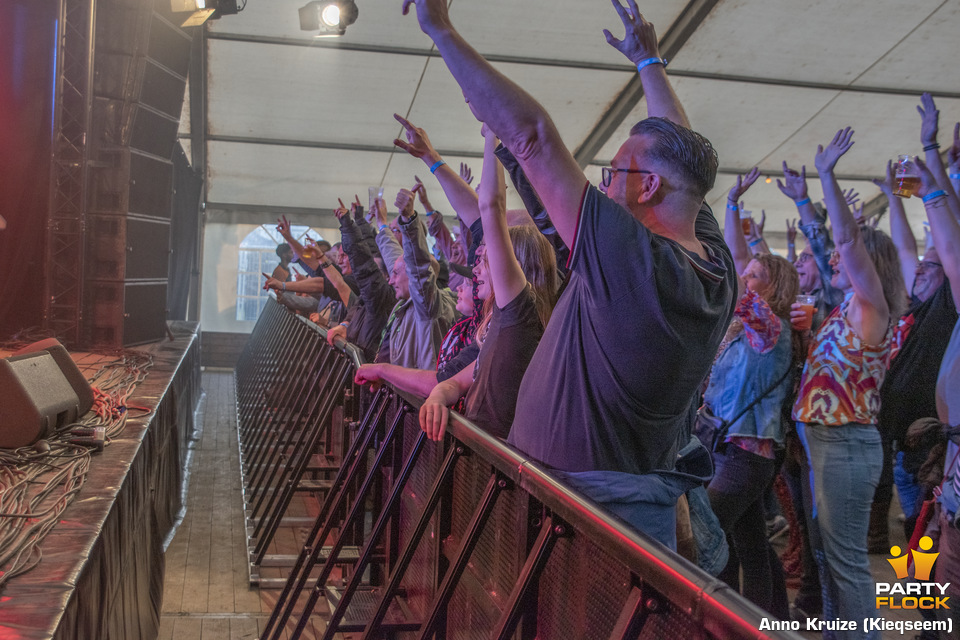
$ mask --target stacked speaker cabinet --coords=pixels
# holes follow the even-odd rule
[[[84,315],[87,341],[96,345],[133,345],[157,340],[165,336],[173,178],[172,152],[176,145],[190,59],[191,37],[167,18],[170,3],[166,0],[99,0],[97,14],[93,115],[93,147],[86,233],[86,290]]]

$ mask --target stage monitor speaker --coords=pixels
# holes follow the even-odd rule
[[[47,340],[29,346],[0,362],[0,448],[15,448],[25,446],[50,435],[58,428],[76,421],[89,410],[93,402],[93,391],[64,347],[55,340]]]

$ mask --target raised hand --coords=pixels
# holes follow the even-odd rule
[[[348,213],[348,210],[342,201],[343,200],[338,198],[339,207],[334,209],[334,213],[338,220],[342,218],[342,216]]]
[[[441,158],[430,142],[426,133],[422,128],[416,127],[407,120],[398,114],[394,114],[395,119],[404,127],[405,132],[406,142],[398,138],[393,141],[394,145],[402,149],[414,157],[421,159],[427,158],[432,163]]]
[[[379,197],[375,199],[375,206],[372,214],[375,218],[378,224],[378,226],[387,224],[387,208],[384,199]]]
[[[872,179],[872,182],[889,198],[893,197],[894,183],[894,170],[892,162],[888,160],[885,177],[881,179]]]
[[[451,28],[446,0],[403,0],[402,11],[403,15],[407,15],[411,4],[416,6],[416,14],[422,31],[429,35],[440,30]]]
[[[815,158],[815,165],[820,173],[832,173],[838,161],[854,144],[853,137],[854,132],[850,127],[846,127],[838,132],[827,146],[819,145],[817,151]]]
[[[765,211],[762,210],[762,218],[759,224],[751,217],[747,218],[748,222],[749,232],[745,234],[745,238],[748,243],[752,245],[757,243],[763,240],[763,227],[765,223]]]
[[[843,192],[844,199],[848,206],[853,209],[860,200],[859,193],[853,188],[849,188]]]
[[[784,160],[783,165],[783,181],[777,179],[777,186],[785,196],[795,201],[799,201],[807,198],[807,187],[805,169],[805,165],[802,166],[800,172],[790,169]]]
[[[355,201],[351,202],[350,209],[350,214],[356,219],[363,214],[363,208],[358,195],[355,193]]]
[[[916,106],[921,118],[921,142],[925,146],[937,143],[939,112],[936,108],[932,96],[926,92],[921,95],[921,105]]]
[[[412,191],[404,188],[402,188],[398,193],[395,202],[395,206],[398,208],[400,215],[408,218],[413,214],[415,197]]]
[[[910,164],[914,166],[920,178],[921,185],[916,194],[921,197],[940,189],[934,176],[923,160],[917,155]]]
[[[472,171],[470,167],[461,161],[459,175],[468,185],[472,184],[473,178]]]
[[[728,194],[728,203],[735,205],[746,192],[755,182],[759,178],[760,174],[758,167],[754,167],[744,176],[738,175],[736,183],[730,190]]]
[[[864,214],[864,209],[865,203],[860,203],[858,207],[856,204],[850,204],[849,206],[857,224],[861,226],[865,226],[869,223],[870,224],[875,224],[867,220]]]
[[[272,289],[277,290],[283,289],[283,283],[277,279],[265,273],[261,273],[266,279],[263,289],[266,290]]]
[[[956,123],[954,128],[953,137],[953,142],[947,153],[948,164],[951,170],[951,173],[956,173],[960,172],[960,123]]]
[[[290,227],[290,222],[286,218],[284,214],[278,219],[276,229],[284,239],[289,239],[291,234]]]
[[[796,219],[786,219],[786,235],[787,243],[793,245],[795,244],[797,233]]]
[[[625,35],[622,40],[614,37],[610,31],[604,28],[603,32],[608,43],[619,51],[635,65],[646,59],[660,57],[657,39],[653,24],[646,21],[640,13],[636,0],[627,0],[629,6],[625,7],[617,0],[612,0],[613,5],[622,20],[625,30]]]
[[[419,177],[415,175],[415,185],[412,190],[413,192],[417,194],[422,205],[427,212],[433,211],[434,209],[427,196],[424,183],[420,179]]]

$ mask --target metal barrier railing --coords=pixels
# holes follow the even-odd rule
[[[384,637],[451,638],[716,638],[799,638],[789,631],[759,631],[764,613],[723,583],[602,510],[552,477],[545,468],[453,413],[444,443],[429,443],[418,426],[417,411],[422,401],[386,386],[374,393],[330,384],[315,395],[336,393],[356,412],[358,392],[365,409],[309,532],[260,638],[300,638],[322,597],[331,612],[322,638],[329,640],[337,633],[360,632],[365,640]],[[285,409],[263,410],[256,401],[264,396],[253,386],[290,380],[284,372],[328,368],[317,380],[341,379],[344,362],[354,366],[360,363],[353,346],[327,347],[323,331],[296,318],[290,330],[290,316],[272,301],[264,312],[237,371],[238,398],[243,394],[247,414],[276,425]],[[324,352],[313,368],[284,362],[280,357],[297,358],[276,339],[283,331],[296,340],[302,328],[310,332],[308,341],[296,341],[301,353]],[[252,439],[260,429],[250,417],[240,420],[240,430]],[[299,392],[289,395],[297,406],[318,387],[301,387]]]

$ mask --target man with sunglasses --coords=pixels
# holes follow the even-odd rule
[[[708,371],[735,309],[737,273],[715,217],[703,201],[716,176],[717,155],[707,140],[689,129],[687,117],[669,82],[653,27],[640,13],[635,0],[612,0],[627,32],[622,41],[606,30],[606,40],[637,67],[650,117],[636,124],[605,172],[600,190],[590,184],[543,107],[481,57],[454,28],[444,0],[403,0],[404,13],[414,7],[422,30],[433,40],[475,115],[494,131],[519,162],[570,253],[568,282],[523,379],[508,442],[553,470],[557,476],[646,533],[675,549],[675,514],[677,497],[699,481],[674,473],[679,447],[688,444],[699,387]]]

